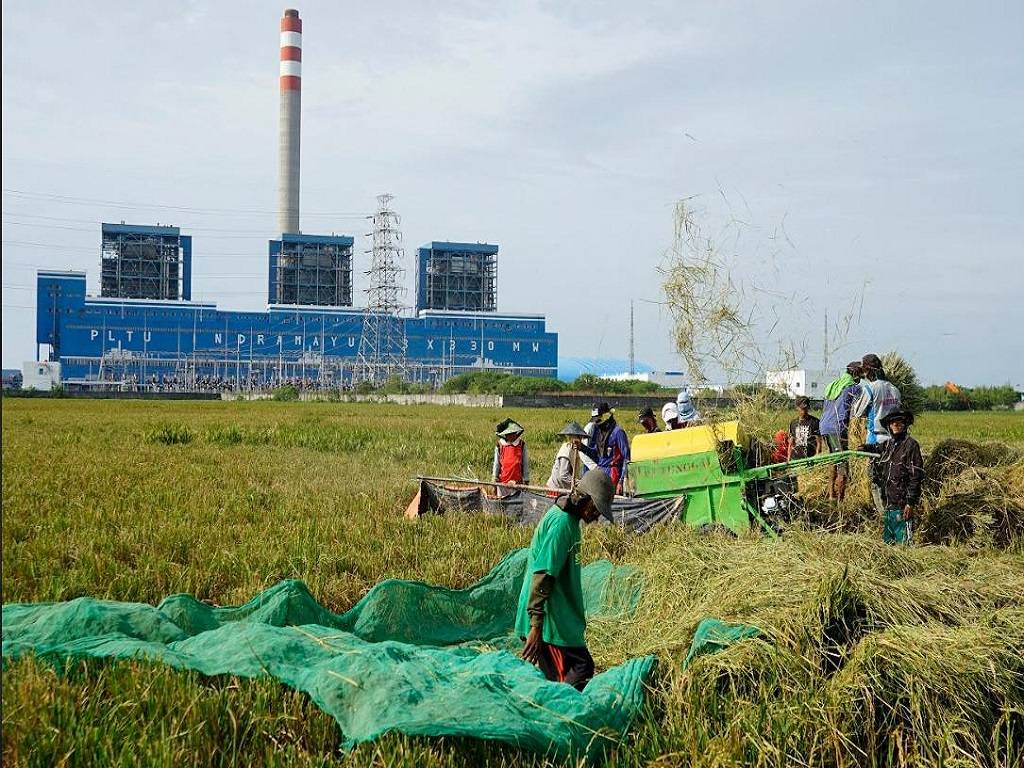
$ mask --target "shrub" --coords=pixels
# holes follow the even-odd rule
[[[299,401],[299,390],[294,385],[285,385],[274,390],[272,397],[273,401]]]

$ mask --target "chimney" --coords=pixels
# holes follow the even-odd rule
[[[296,9],[286,9],[280,23],[280,96],[278,182],[278,233],[299,233],[300,133],[301,95],[302,22]]]

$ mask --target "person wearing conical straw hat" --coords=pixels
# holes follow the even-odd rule
[[[591,451],[581,442],[588,436],[583,427],[575,421],[570,421],[558,434],[565,439],[557,453],[546,486],[554,490],[571,490],[586,472],[595,468],[597,464],[590,455]]]
[[[495,483],[514,485],[529,484],[529,468],[527,448],[522,436],[525,430],[519,423],[512,419],[503,419],[496,427],[497,444],[494,451],[492,467],[492,478]]]
[[[515,619],[515,632],[524,642],[522,657],[539,668],[548,680],[568,684],[582,691],[594,674],[594,661],[586,645],[586,613],[582,590],[580,557],[581,539],[581,522],[592,523],[602,516],[613,522],[612,503],[614,496],[614,483],[608,475],[600,471],[592,471],[584,475],[575,489],[558,497],[537,525],[528,550],[528,558]]]

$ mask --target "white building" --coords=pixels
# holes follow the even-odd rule
[[[41,391],[49,391],[61,385],[61,377],[60,362],[36,361],[23,362],[23,375],[22,388],[26,390],[33,389]]]
[[[800,396],[806,396],[812,399],[821,399],[831,379],[823,372],[804,369],[787,369],[789,370],[766,371],[765,382],[767,387],[794,399]]]
[[[676,371],[657,372],[652,370],[647,372],[603,374],[599,378],[615,381],[638,381],[654,383],[661,387],[669,389],[681,389],[687,385],[687,379],[686,374]]]

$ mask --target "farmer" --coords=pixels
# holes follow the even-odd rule
[[[514,485],[529,483],[529,469],[527,448],[522,436],[525,429],[518,423],[511,419],[505,419],[496,426],[497,443],[494,452],[492,470],[492,482]]]
[[[597,453],[597,466],[611,478],[617,493],[621,493],[627,465],[630,459],[630,449],[628,437],[620,425],[616,422],[613,411],[607,402],[596,403],[591,413],[594,429],[588,445]]]
[[[678,428],[683,428],[698,425],[701,421],[701,417],[696,407],[688,390],[684,388],[677,396],[676,404],[678,412]]]
[[[787,431],[783,430],[779,430],[774,434],[770,456],[771,464],[787,462],[790,451],[789,436]]]
[[[644,428],[646,434],[650,434],[660,432],[657,420],[651,407],[644,407],[639,413],[637,420],[640,425]]]
[[[802,396],[796,399],[795,406],[797,413],[797,418],[791,421],[788,432],[789,436],[786,461],[811,457],[816,455],[821,448],[822,441],[819,426],[819,419],[809,413],[810,401],[808,397]]]
[[[524,641],[523,658],[537,666],[548,680],[567,683],[582,691],[594,673],[594,662],[585,644],[586,621],[581,581],[580,553],[581,539],[580,521],[593,522],[601,515],[612,521],[611,505],[614,492],[612,480],[603,472],[589,472],[583,476],[575,491],[558,497],[536,527],[529,549],[527,568],[521,591],[516,618],[516,632]]]
[[[596,463],[591,456],[592,451],[581,443],[586,436],[586,431],[575,421],[570,421],[559,434],[564,440],[556,455],[554,463],[546,486],[554,490],[571,490],[585,473],[596,467]]]
[[[679,416],[678,408],[675,402],[666,402],[662,408],[662,419],[665,425],[665,431],[672,431],[680,428],[678,415]]]
[[[833,453],[847,450],[849,446],[849,426],[851,415],[851,407],[861,394],[859,383],[862,376],[862,362],[857,360],[849,363],[842,375],[830,383],[825,393],[822,416],[820,422],[820,431],[829,451]],[[849,462],[845,460],[832,466],[830,471],[829,494],[830,500],[841,502],[844,500],[846,486],[849,475]]]
[[[861,361],[864,378],[860,383],[861,394],[852,406],[853,417],[866,419],[867,440],[865,444],[872,445],[890,440],[890,434],[882,424],[882,419],[887,415],[901,408],[901,399],[899,390],[886,379],[880,358],[874,354],[866,354]],[[871,495],[878,514],[884,514],[885,510],[880,488],[874,480],[875,474],[872,468]]]
[[[863,445],[861,450],[876,454],[877,458],[872,463],[873,482],[881,488],[881,496],[884,503],[883,519],[884,523],[883,540],[887,543],[910,543],[912,535],[912,522],[916,505],[920,500],[924,473],[922,456],[919,443],[908,434],[908,429],[915,419],[910,411],[898,410],[885,415],[880,422],[892,437],[884,441]]]

